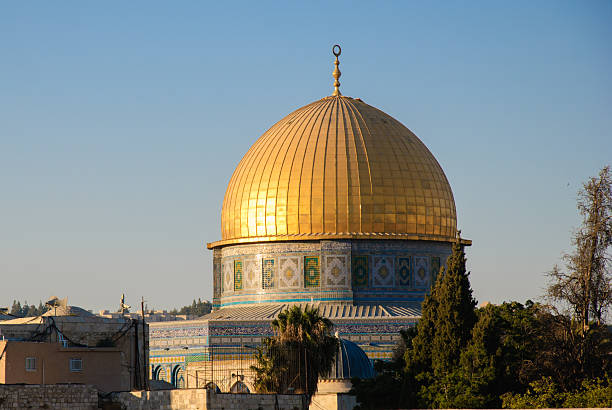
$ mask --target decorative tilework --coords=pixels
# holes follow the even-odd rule
[[[352,280],[353,286],[360,287],[364,287],[368,286],[369,282],[369,271],[368,256],[354,256],[352,259]]]
[[[217,298],[221,295],[222,285],[222,270],[221,259],[222,259],[220,250],[214,250],[213,253],[213,299]]]
[[[348,274],[347,270],[347,256],[343,255],[330,255],[324,257],[324,276],[326,285],[337,286],[345,286],[347,283],[347,278]]]
[[[244,273],[244,289],[260,289],[261,285],[259,272],[258,265],[259,267],[258,260],[253,258],[249,258],[244,260],[244,265],[243,269]]]
[[[262,303],[287,303],[309,301],[368,303],[390,302],[397,303],[411,302],[421,300],[432,284],[432,270],[437,261],[432,261],[432,257],[439,257],[441,267],[450,252],[450,244],[419,241],[362,240],[358,241],[323,240],[316,241],[285,243],[262,243],[243,245],[232,245],[213,251],[213,262],[219,266],[213,301],[215,308],[224,307],[250,306]],[[305,285],[305,257],[318,257],[319,275],[319,285]],[[263,287],[263,259],[274,259],[274,288],[268,289]],[[415,256],[426,258],[426,284],[421,279],[416,288]],[[242,261],[242,289],[234,291],[234,262],[237,258]],[[380,263],[380,257],[393,257],[392,277],[388,278]],[[343,265],[337,256],[345,257],[346,265],[346,278],[333,275]],[[225,264],[229,261],[231,277],[227,276]],[[353,264],[352,256],[364,258],[360,261]],[[357,270],[361,267],[363,271],[353,273],[354,264]],[[399,258],[406,258],[401,267]]]
[[[273,335],[273,332],[269,322],[262,322],[253,325],[247,324],[227,324],[219,321],[215,326],[211,326],[210,331],[211,335],[218,336],[260,336],[265,337]]]
[[[223,291],[229,291],[233,290],[233,281],[234,277],[233,270],[233,261],[231,260],[226,260],[223,264]]]
[[[208,336],[208,325],[190,325],[192,326],[166,327],[168,326],[158,327],[150,327],[149,334],[152,339],[169,338],[191,337],[200,336]]]
[[[399,286],[404,287],[410,287],[413,281],[412,278],[412,274],[411,257],[398,257],[397,272],[397,282]]]
[[[391,256],[373,256],[373,287],[390,287],[394,286],[394,258]]]
[[[430,263],[431,269],[431,278],[432,282],[431,285],[432,287],[436,284],[437,278],[440,272],[440,265],[441,267],[440,257],[431,257],[431,265]]]
[[[274,264],[274,259],[263,259],[262,264],[262,285],[263,289],[270,289],[275,287],[276,277],[275,279]]]
[[[234,263],[234,289],[235,291],[242,290],[243,284],[243,269],[242,260],[235,260]]]
[[[319,258],[306,256],[304,259],[304,287],[316,287],[320,286],[320,273]]]
[[[428,288],[430,281],[429,258],[427,257],[415,257],[415,269],[414,282],[416,288]]]
[[[300,286],[300,277],[299,273],[300,271],[299,266],[300,258],[296,257],[279,257],[279,271],[280,269],[279,278],[279,287],[283,288],[298,287]]]

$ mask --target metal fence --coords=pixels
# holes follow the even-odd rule
[[[183,375],[185,388],[211,388],[219,391],[239,393],[255,391],[256,372],[252,366],[259,366],[257,358],[258,351],[257,347],[248,345],[238,346],[215,346],[203,348],[201,352],[186,357]],[[305,355],[300,354],[299,349],[283,349],[266,350],[267,356],[272,367],[265,369],[264,374],[273,374],[280,377],[276,380],[282,392],[291,393],[303,392],[307,382],[305,377],[308,366],[305,362]]]

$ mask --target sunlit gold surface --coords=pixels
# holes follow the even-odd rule
[[[213,247],[239,243],[288,240],[329,239],[405,239],[454,241],[456,229],[456,213],[452,191],[440,165],[421,141],[397,120],[358,99],[338,96],[325,98],[298,109],[278,122],[257,140],[238,165],[232,176],[225,195],[222,212],[222,240],[208,245]]]
[[[341,75],[341,73],[339,69],[339,57],[341,53],[341,47],[337,44],[332,47],[332,52],[336,58],[334,63],[335,67],[335,68],[332,74],[335,80],[334,83],[334,91],[332,94],[332,96],[336,97],[341,95],[339,88],[340,84],[339,79]]]

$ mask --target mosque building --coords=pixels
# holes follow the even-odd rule
[[[334,93],[294,111],[275,124],[254,143],[237,166],[228,184],[221,211],[221,240],[207,244],[213,252],[213,312],[194,321],[150,323],[151,370],[153,378],[164,378],[176,385],[189,385],[184,376],[188,367],[204,369],[208,350],[214,346],[237,349],[259,344],[262,338],[272,334],[270,323],[281,311],[294,304],[317,306],[322,315],[332,320],[336,333],[360,347],[370,359],[389,359],[401,329],[413,326],[420,317],[421,303],[451,252],[452,243],[457,240],[456,210],[451,187],[439,163],[419,138],[397,120],[360,99],[345,96],[340,93],[339,46],[335,46]],[[461,239],[465,246],[472,241]]]

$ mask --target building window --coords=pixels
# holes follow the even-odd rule
[[[62,333],[58,331],[58,340],[62,347],[67,348],[68,346],[68,342],[65,338]]]
[[[263,259],[262,264],[262,285],[263,289],[270,289],[275,287],[274,261],[274,259]]]
[[[26,357],[25,362],[25,367],[26,371],[36,371],[36,358],[34,357]]]
[[[235,260],[234,263],[234,291],[242,290],[243,286],[243,268],[242,261],[240,260]]]
[[[70,361],[70,371],[74,372],[78,372],[82,371],[82,359],[78,358],[71,358]]]

